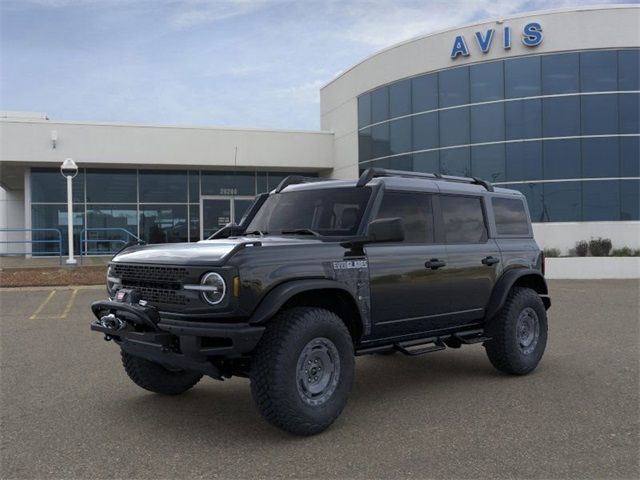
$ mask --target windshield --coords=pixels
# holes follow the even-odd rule
[[[260,234],[280,234],[285,233],[308,234],[318,234],[324,236],[352,236],[357,233],[365,209],[371,194],[371,188],[348,187],[340,188],[304,190],[271,194],[246,229],[247,234],[255,233]]]

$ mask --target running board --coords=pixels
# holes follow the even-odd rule
[[[443,350],[446,348],[444,344],[437,342],[430,342],[426,343],[407,345],[403,343],[399,343],[395,344],[395,348],[399,351],[405,355],[410,356],[415,356],[427,353]]]
[[[451,337],[458,339],[461,343],[466,344],[473,344],[482,343],[491,339],[491,338],[484,335],[484,330],[480,329],[476,330],[469,331],[465,332],[455,333]]]

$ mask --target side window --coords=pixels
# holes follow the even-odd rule
[[[391,191],[385,191],[377,218],[388,218],[399,217],[403,220],[405,231],[405,243],[434,243],[434,228],[431,196],[427,194],[404,193]]]
[[[481,202],[481,198],[450,195],[443,195],[440,197],[446,242],[450,244],[471,243],[481,243],[486,241],[488,237]]]
[[[529,227],[524,204],[521,199],[493,198],[492,203],[495,218],[497,233],[500,235],[529,235]]]

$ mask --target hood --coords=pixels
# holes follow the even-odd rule
[[[225,239],[206,240],[195,243],[184,243],[158,244],[128,247],[113,257],[113,262],[171,265],[209,265],[214,266],[223,265],[238,251],[247,248],[265,248],[275,246],[319,244],[323,242],[316,238],[309,238],[297,236],[268,236],[262,237],[248,236],[246,237],[233,237]]]

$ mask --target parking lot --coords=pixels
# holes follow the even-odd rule
[[[284,434],[262,421],[252,403],[248,381],[238,378],[223,382],[207,379],[182,396],[164,397],[141,390],[125,376],[116,346],[89,330],[89,303],[104,296],[103,288],[26,289],[1,291],[2,478],[463,478],[637,478],[640,473],[638,461],[639,435],[639,342],[638,307],[640,284],[636,281],[550,281],[552,300],[548,349],[538,369],[527,377],[510,377],[494,371],[479,345],[412,358],[373,356],[357,358],[356,382],[349,404],[332,428],[315,438],[297,438]]]

